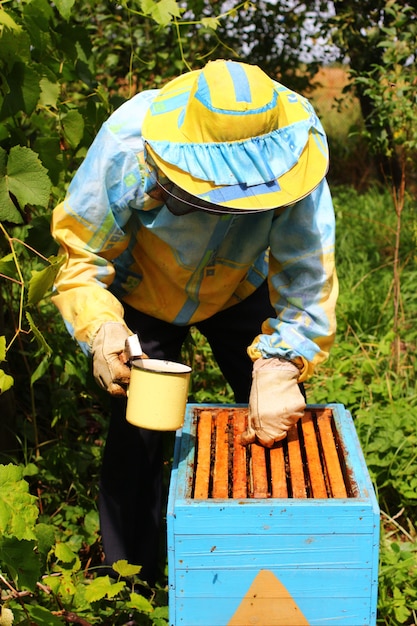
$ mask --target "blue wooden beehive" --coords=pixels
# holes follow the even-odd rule
[[[240,445],[239,438],[247,420],[247,407],[240,405],[188,405],[184,427],[177,435],[168,504],[169,625],[174,626],[250,626],[296,626],[319,625],[370,626],[376,623],[379,528],[379,509],[350,414],[340,403],[322,406],[309,406],[303,419],[290,431],[286,440],[269,451],[255,444],[246,448]]]

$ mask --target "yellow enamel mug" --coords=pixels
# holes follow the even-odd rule
[[[148,429],[162,431],[173,431],[182,427],[184,419],[191,373],[191,368],[186,365],[171,361],[147,358],[131,360],[131,376],[128,391],[128,398],[126,414],[127,421],[133,425]]]

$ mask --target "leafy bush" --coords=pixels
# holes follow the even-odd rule
[[[41,465],[21,466],[9,464],[0,466],[0,580],[5,584],[6,592],[1,597],[14,615],[15,623],[54,626],[62,625],[64,619],[66,623],[117,625],[136,618],[134,623],[161,626],[167,623],[166,595],[154,592],[152,602],[142,594],[135,593],[135,583],[139,581],[140,567],[130,565],[122,560],[113,566],[120,578],[116,581],[105,575],[93,578],[84,571],[81,555],[98,540],[98,519],[95,509],[86,509],[86,499],[83,506],[71,506],[61,497],[61,505],[52,518],[38,514],[42,499],[30,494],[28,482],[23,477],[29,473],[42,474]]]

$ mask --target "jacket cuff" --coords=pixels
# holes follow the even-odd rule
[[[314,371],[314,365],[310,362],[304,357],[300,356],[292,359],[288,359],[296,365],[300,372],[298,380],[300,382],[304,382],[313,375]],[[261,335],[258,335],[247,349],[247,353],[253,362],[260,358],[274,358],[274,356],[280,356],[278,355],[272,355],[265,357],[265,355],[259,350],[258,346]]]

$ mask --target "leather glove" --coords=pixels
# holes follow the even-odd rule
[[[104,389],[114,396],[126,396],[126,387],[130,379],[130,369],[127,364],[128,358],[124,351],[125,347],[125,341],[130,334],[126,327],[121,323],[115,322],[105,322],[99,329],[92,342],[93,368],[93,375],[100,387]]]
[[[268,448],[272,447],[274,443],[285,438],[290,427],[295,424],[302,415],[306,407],[306,403],[298,385],[299,370],[295,364],[282,358],[275,358],[265,359],[259,358],[253,364],[252,384],[249,401],[248,427],[241,437],[241,444],[247,445],[256,441]]]

